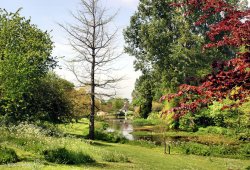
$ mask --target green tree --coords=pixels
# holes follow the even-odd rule
[[[177,9],[169,5],[175,1],[171,0],[157,0],[153,1],[149,0],[140,0],[138,8],[135,14],[131,17],[130,24],[124,31],[124,36],[126,44],[125,48],[125,52],[135,57],[136,59],[134,63],[135,70],[141,70],[143,74],[147,74],[149,71],[152,76],[150,81],[154,83],[151,94],[154,100],[159,100],[160,97],[167,92],[171,92],[175,91],[179,84],[185,83],[192,84],[198,84],[199,78],[208,73],[210,68],[211,63],[215,60],[227,58],[220,50],[213,50],[202,52],[202,47],[206,40],[204,28],[197,28],[192,24],[195,22],[194,18],[188,18],[182,14],[184,9]],[[138,82],[137,87],[143,84]],[[141,89],[149,90],[142,87]]]
[[[82,87],[81,88],[72,90],[69,94],[68,96],[73,104],[73,116],[76,121],[79,121],[77,120],[84,117],[88,117],[90,113],[90,108],[91,102],[90,95],[88,93],[86,88]]]
[[[28,120],[37,108],[33,103],[34,93],[40,84],[40,78],[47,74],[49,69],[54,67],[56,63],[55,62],[51,55],[53,44],[48,33],[41,30],[31,23],[30,19],[26,19],[19,15],[19,10],[14,13],[10,13],[4,10],[0,9],[0,108],[2,116],[9,120]]]
[[[54,73],[50,71],[47,75],[40,80],[40,84],[36,90],[33,94],[33,105],[36,106],[34,112],[35,114],[33,119],[37,119],[45,121],[47,121],[55,123],[64,122],[72,120],[72,118],[75,118],[74,111],[74,104],[70,95],[74,89],[74,84],[66,80],[61,78]]]
[[[154,94],[153,93],[154,82],[152,80],[152,75],[148,74],[150,73],[145,73],[139,77],[136,81],[135,86],[135,88],[132,95],[133,97],[133,104],[140,107],[139,108],[140,116],[146,119],[151,111],[152,111],[152,103]]]

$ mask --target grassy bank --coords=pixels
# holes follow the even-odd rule
[[[208,156],[207,157],[201,156],[187,155],[179,153],[178,150],[173,149],[171,155],[165,155],[163,152],[163,147],[144,147],[140,145],[136,146],[137,145],[114,143],[110,143],[99,141],[89,141],[84,139],[82,135],[87,126],[86,122],[84,121],[77,124],[60,125],[60,129],[65,133],[59,133],[56,135],[51,135],[50,130],[42,129],[32,125],[24,124],[11,129],[1,128],[0,146],[15,150],[17,154],[19,162],[15,163],[0,165],[0,169],[54,169],[88,169],[92,170],[105,169],[136,169],[149,170],[156,169],[154,170],[162,169],[166,170],[191,169],[207,169],[211,170],[222,169],[241,169],[243,170],[250,166],[250,161],[246,160],[223,158],[219,158]],[[90,156],[92,160],[91,162],[84,162],[73,165],[69,165],[50,162],[45,157],[44,153],[47,151],[55,150],[58,148],[64,148],[63,154],[66,150],[75,156],[79,153]]]

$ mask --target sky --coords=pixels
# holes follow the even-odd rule
[[[65,56],[65,58],[76,55],[68,44],[68,38],[67,34],[58,24],[74,23],[75,22],[70,14],[71,10],[73,12],[79,8],[80,0],[0,0],[0,8],[3,8],[10,12],[14,12],[21,8],[21,15],[27,18],[31,18],[31,23],[36,25],[44,31],[49,31],[55,46],[52,55],[58,57],[60,69],[58,68],[55,70],[58,75],[72,82],[76,83],[74,76],[66,69],[64,59],[61,57]],[[106,7],[111,13],[119,12],[112,24],[119,29],[117,40],[120,51],[123,51],[124,42],[122,34],[123,29],[129,25],[130,18],[134,13],[136,11],[139,0],[101,0],[102,5]],[[131,99],[131,93],[134,88],[135,80],[139,77],[140,73],[134,71],[133,65],[134,57],[124,54],[116,63],[115,67],[120,69],[115,73],[119,76],[123,76],[125,79],[118,83],[117,97],[121,97]]]

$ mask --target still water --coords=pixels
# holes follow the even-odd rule
[[[131,140],[145,140],[154,142],[156,145],[160,145],[164,143],[164,142],[175,143],[187,141],[190,140],[183,136],[176,136],[170,137],[172,136],[165,137],[163,136],[163,132],[161,129],[157,128],[148,128],[150,129],[145,128],[141,129],[143,128],[134,127],[131,122],[131,120],[127,120],[123,118],[108,118],[110,119],[106,119],[106,121],[109,125],[109,127],[107,130],[107,131],[112,132],[116,131],[121,133],[126,139]],[[134,134],[131,132],[144,132],[146,131],[148,133],[143,133],[139,135],[137,134],[139,133]]]
[[[107,121],[109,124],[109,128],[106,130],[110,132],[116,131],[120,132],[126,139],[131,140],[135,140],[135,139],[134,135],[130,134],[134,131],[133,125],[132,125],[130,120],[122,119],[123,118],[119,119],[108,119]]]

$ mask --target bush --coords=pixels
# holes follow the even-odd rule
[[[207,156],[211,155],[211,151],[209,147],[209,146],[204,145],[196,143],[189,142],[187,143],[186,143],[181,146],[185,154],[192,154],[196,155]]]
[[[43,152],[45,160],[49,161],[50,162],[61,164],[77,164],[88,163],[92,163],[96,161],[91,157],[88,155],[81,152],[75,152],[66,150],[68,149],[62,148],[57,148],[59,149],[50,150],[46,150]]]
[[[148,117],[147,119],[152,120],[157,119],[161,119],[160,115],[162,115],[158,112],[151,112]]]
[[[95,133],[95,139],[100,140],[101,140],[114,143],[119,143],[117,142],[124,143],[126,140],[126,138],[124,137],[119,133],[115,131],[113,132],[109,132],[102,130],[96,130]]]
[[[152,111],[155,112],[160,112],[163,108],[163,104],[161,103],[156,102],[152,102]]]
[[[249,143],[247,144],[242,144],[239,151],[242,155],[247,157],[250,158],[250,144]]]
[[[102,154],[102,158],[104,161],[111,162],[130,162],[127,156],[121,153],[115,152],[105,152]]]
[[[179,129],[185,131],[194,132],[198,130],[198,129],[194,121],[194,117],[189,113],[180,118],[179,125]]]
[[[28,138],[26,137],[32,137],[39,138],[47,136],[53,136],[60,137],[64,135],[56,126],[50,123],[46,122],[36,122],[33,124],[26,122],[21,122],[17,125],[9,126],[8,129],[11,132],[15,134],[22,134],[22,137]]]
[[[191,154],[205,156],[218,156],[236,158],[249,158],[250,154],[250,144],[232,145],[205,145],[197,143],[189,142],[185,143],[182,143],[181,146],[182,151],[186,154]]]
[[[16,153],[13,149],[2,147],[0,145],[0,164],[14,163],[18,161],[18,157]]]
[[[216,134],[223,135],[233,135],[234,133],[229,129],[221,127],[213,126],[209,126],[205,128],[199,128],[199,132],[204,133]]]
[[[161,120],[148,119],[144,119],[140,118],[142,119],[134,119],[132,123],[133,125],[138,126],[147,126],[159,124],[159,121]]]

